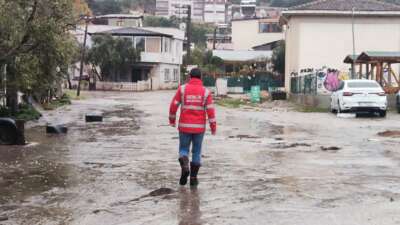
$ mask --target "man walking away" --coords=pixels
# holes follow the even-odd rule
[[[208,117],[212,134],[216,135],[216,125],[215,112],[211,92],[203,86],[201,79],[201,71],[196,68],[190,71],[190,81],[185,85],[179,87],[170,105],[169,120],[171,126],[175,127],[177,111],[180,105],[181,111],[178,125],[179,135],[179,161],[181,169],[180,185],[186,185],[189,174],[190,174],[190,186],[198,186],[197,175],[201,165],[201,154],[203,138],[206,128],[206,121]],[[192,143],[192,161],[189,169],[189,150]]]

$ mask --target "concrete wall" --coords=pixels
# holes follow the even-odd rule
[[[303,16],[291,17],[286,28],[286,39],[287,43],[286,48],[286,87],[288,91],[290,86],[290,81],[289,77],[292,72],[298,72],[302,69],[311,68],[320,68],[324,66],[338,69],[344,71],[348,71],[351,66],[343,63],[344,58],[353,52],[352,31],[352,18],[344,16],[339,17]],[[359,17],[355,19],[355,30],[356,52],[358,54],[365,51],[400,51],[400,18],[386,17]]]
[[[152,87],[154,91],[155,90],[172,89],[173,89],[177,88],[180,82],[180,67],[179,65],[169,64],[160,64],[156,66],[151,70]],[[173,78],[174,69],[178,71],[177,78],[177,80]],[[167,69],[169,69],[169,77],[167,77],[166,70]]]
[[[284,39],[284,33],[259,33],[259,24],[260,20],[256,19],[251,20],[240,20],[232,21],[232,39],[234,50],[250,50],[255,46]]]
[[[291,101],[296,103],[297,104],[304,106],[312,107],[325,108],[327,109],[330,108],[330,96],[326,95],[313,95],[295,94],[291,94],[289,98],[290,100]]]
[[[312,107],[324,108],[329,109],[330,107],[330,101],[331,103],[330,95],[315,95],[295,94],[290,94],[289,100],[296,103],[297,104],[305,106]],[[388,104],[390,109],[395,109],[396,107],[396,96],[394,95],[388,95]]]

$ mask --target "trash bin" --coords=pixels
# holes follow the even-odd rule
[[[254,103],[259,103],[261,100],[260,90],[260,86],[252,86],[251,89],[251,102]]]

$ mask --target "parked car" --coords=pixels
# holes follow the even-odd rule
[[[363,112],[378,113],[382,117],[386,116],[388,102],[386,94],[380,85],[376,81],[370,80],[345,80],[340,83],[339,87],[336,91],[332,93],[331,98],[331,111],[339,113],[352,112]]]
[[[400,112],[400,91],[399,91],[396,96],[396,100],[397,110],[399,114]]]

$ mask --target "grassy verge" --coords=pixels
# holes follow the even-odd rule
[[[223,98],[216,101],[216,104],[223,107],[232,108],[238,108],[243,105],[247,105],[249,104],[245,101],[240,99],[224,98]]]
[[[233,98],[231,98],[227,97],[229,98],[224,98],[216,100],[215,103],[220,106],[230,108],[240,108],[241,106],[256,107],[260,107],[260,104],[264,103],[264,102],[268,100],[262,98],[260,103],[254,103],[249,100]]]
[[[54,100],[49,103],[43,104],[43,108],[46,110],[52,110],[56,109],[65,105],[70,105],[71,103],[70,97],[66,94],[64,94],[60,99]]]
[[[81,91],[79,98],[76,94],[76,90],[66,90],[64,91],[65,95],[66,95],[70,98],[68,99],[75,100],[82,100],[86,99],[86,98]]]
[[[11,115],[11,111],[7,108],[3,107],[0,108],[0,117],[10,117],[14,119],[18,119],[28,121],[34,120],[38,120],[41,116],[41,115],[33,106],[29,105],[21,105],[19,109],[19,112],[15,115]]]

